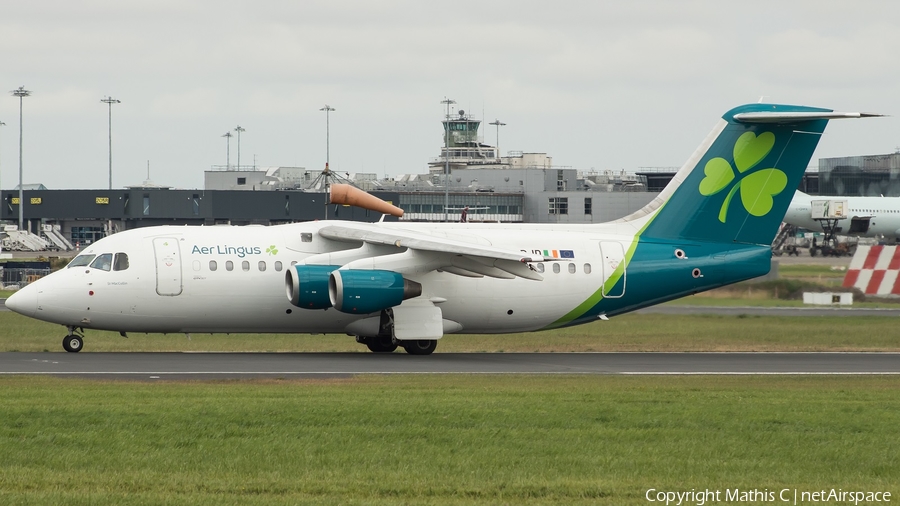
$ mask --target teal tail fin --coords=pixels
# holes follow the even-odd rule
[[[868,116],[860,113],[835,113],[830,110],[799,106],[764,104],[751,104],[734,108],[725,114],[710,134],[656,200],[627,219],[654,214],[641,235],[651,238],[769,245],[772,241],[829,119]]]

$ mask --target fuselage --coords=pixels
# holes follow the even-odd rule
[[[303,309],[290,304],[285,289],[286,271],[316,255],[352,250],[360,245],[324,239],[316,231],[335,222],[310,222],[275,226],[151,227],[131,230],[107,237],[86,248],[68,267],[31,284],[15,296],[15,309],[29,316],[68,326],[132,332],[273,332],[322,333],[346,332],[349,324],[372,315],[354,315],[329,309]],[[548,261],[530,264],[544,279],[466,277],[439,269],[405,276],[424,287],[419,300],[429,300],[440,309],[448,330],[466,333],[493,333],[529,331],[584,322],[718,286],[732,278],[725,273],[727,260],[752,257],[754,267],[733,274],[743,279],[768,272],[767,249],[752,246],[740,251],[699,243],[667,244],[644,240],[638,249],[633,223],[573,226],[482,224],[412,224],[384,223],[376,225],[385,230],[400,229],[430,236],[548,257]],[[639,250],[614,286],[606,286],[631,247]],[[689,252],[681,258],[674,253],[680,249]],[[110,267],[99,259],[109,257]]]

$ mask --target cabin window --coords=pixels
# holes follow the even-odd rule
[[[553,266],[553,272],[556,273],[560,273],[561,269],[559,263],[554,263]]]
[[[282,269],[282,262],[280,261],[276,261],[274,264],[275,271],[280,272]]]
[[[194,260],[192,263],[192,269],[195,271],[200,271],[201,267],[201,264],[199,260]]]
[[[585,263],[584,266],[584,273],[586,274],[590,274],[592,269],[591,270],[591,266],[589,263]]]
[[[112,254],[106,253],[108,254],[102,254],[96,257],[94,261],[93,261],[89,267],[105,271],[110,271],[112,262]]]
[[[259,271],[262,272],[266,271],[267,266],[265,261],[259,261],[258,266]]]
[[[115,254],[113,266],[113,271],[121,271],[125,270],[129,268],[129,263],[128,254],[119,252]]]
[[[79,267],[89,265],[96,255],[90,254],[84,255],[79,255],[68,264],[67,268],[75,267]]]
[[[247,260],[243,261],[242,262],[242,270],[245,272],[249,272],[250,268],[250,264],[249,261],[245,261]]]
[[[574,263],[569,263],[567,268],[569,273],[574,274],[576,271],[576,267]]]
[[[227,260],[225,266],[227,271],[233,271],[234,267],[233,261],[229,260]]]
[[[538,272],[543,273],[545,270],[544,265],[541,263],[537,263],[535,266]]]
[[[217,269],[217,261],[213,260],[210,260],[209,263],[209,267],[210,271],[216,271]]]

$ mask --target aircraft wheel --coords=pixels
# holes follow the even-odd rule
[[[370,351],[377,353],[391,353],[395,351],[398,346],[392,342],[391,338],[380,338],[376,337],[367,339],[366,345]]]
[[[402,344],[407,353],[413,355],[429,355],[433,353],[437,346],[437,340],[414,340],[412,341],[404,341]]]
[[[78,352],[82,350],[83,344],[83,340],[80,336],[76,335],[66,336],[63,340],[63,348],[68,352]]]

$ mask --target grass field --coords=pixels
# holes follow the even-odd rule
[[[827,488],[900,491],[900,400],[895,377],[541,377],[401,376],[319,381],[273,381],[151,384],[12,377],[0,377],[0,504],[110,504],[645,504],[645,490]]]

